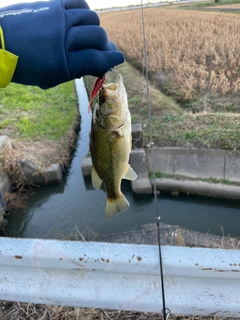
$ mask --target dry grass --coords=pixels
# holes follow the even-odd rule
[[[122,311],[116,311],[97,309],[89,309],[73,307],[54,306],[46,305],[38,305],[23,303],[2,301],[0,304],[0,314],[1,320],[162,320],[163,318],[162,314],[145,313]],[[168,318],[170,320],[222,320],[226,319],[230,320],[237,320],[237,318],[230,318],[211,316],[200,317],[196,316],[190,316],[172,315],[170,314]]]
[[[235,14],[228,14],[217,12],[208,13],[204,12],[188,11],[172,9],[155,8],[153,9],[145,9],[145,24],[148,52],[148,64],[150,73],[157,74],[163,87],[165,87],[180,100],[184,100],[193,99],[199,96],[203,97],[206,93],[226,95],[229,94],[240,94],[240,61],[239,57],[240,47],[240,35],[239,31],[240,21],[240,16]],[[104,14],[101,15],[101,24],[107,31],[111,40],[115,42],[118,46],[125,54],[127,59],[139,66],[142,66],[143,60],[143,52],[142,29],[141,10],[131,10],[133,11]]]
[[[77,134],[75,132],[76,128],[72,126],[65,136],[59,139],[58,141],[46,139],[36,140],[24,139],[26,140],[16,139],[12,139],[11,143],[12,145],[12,149],[7,146],[0,150],[0,172],[5,171],[9,174],[11,179],[14,183],[16,189],[21,189],[25,185],[26,181],[25,177],[22,171],[19,161],[27,159],[35,164],[38,168],[40,172],[44,172],[45,168],[54,163],[59,163],[63,168],[68,166],[71,159],[71,154],[72,150],[74,150],[77,138]]]
[[[159,314],[141,313],[137,312],[119,311],[115,311],[96,309],[89,309],[74,307],[55,306],[47,305],[38,305],[23,303],[13,302],[9,302],[5,301],[0,304],[0,312],[1,320],[43,320],[132,320],[155,320],[162,319],[162,316]],[[176,317],[172,318],[176,320]]]
[[[148,67],[151,83],[163,92],[175,99],[181,107],[169,108],[164,108],[165,101],[156,99],[151,97],[153,137],[155,146],[189,147],[224,149],[239,151],[240,147],[239,113],[240,107],[240,61],[239,57],[240,47],[240,35],[238,31],[240,26],[240,15],[216,12],[203,12],[169,8],[144,9],[145,27],[147,46]],[[143,58],[144,54],[143,43],[141,9],[128,11],[105,13],[101,13],[101,24],[107,31],[111,40],[115,42],[124,53],[128,62],[143,72]],[[132,81],[132,87],[126,86],[129,97],[130,108],[134,122],[139,122],[145,127],[147,122],[146,103],[142,97],[147,92],[140,83]],[[135,98],[136,106],[132,108],[131,103]]]

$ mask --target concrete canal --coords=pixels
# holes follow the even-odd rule
[[[83,82],[79,80],[76,85],[79,98],[80,112],[82,117],[81,128],[77,145],[70,167],[64,176],[62,183],[34,189],[34,194],[29,198],[27,208],[12,212],[6,227],[6,235],[11,237],[46,238],[50,239],[64,237],[71,233],[76,225],[82,233],[89,228],[96,233],[105,234],[139,229],[142,224],[154,223],[156,214],[153,195],[136,195],[132,193],[130,181],[123,180],[122,189],[130,203],[130,209],[120,214],[114,220],[106,220],[104,215],[106,196],[104,190],[97,191],[92,188],[90,178],[84,179],[82,174],[81,163],[88,151],[91,116],[87,112],[88,99]],[[162,195],[158,200],[158,208],[162,223],[174,225],[198,231],[222,235],[222,227],[225,235],[240,236],[239,222],[240,218],[240,203],[236,201],[193,196],[185,196],[175,197]]]

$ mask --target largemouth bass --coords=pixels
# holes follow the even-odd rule
[[[131,116],[129,111],[126,92],[121,75],[118,75],[116,83],[103,83],[98,95],[98,102],[95,107],[92,119],[90,146],[92,161],[93,165],[91,178],[93,187],[99,190],[103,181],[107,193],[106,210],[106,217],[109,219],[114,217],[120,212],[127,210],[131,206],[121,191],[121,179],[135,180],[138,177],[128,163],[132,146],[131,127]]]

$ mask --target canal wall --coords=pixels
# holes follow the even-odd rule
[[[239,154],[224,150],[200,149],[176,148],[162,147],[164,148],[154,148],[153,152],[155,172],[167,173],[173,175],[182,176],[190,178],[205,178],[224,179],[236,183],[240,183],[240,156]],[[151,151],[147,149],[147,158],[150,171],[153,171],[151,156]]]
[[[51,165],[46,168],[39,168],[36,164],[32,162],[27,159],[23,159],[17,162],[20,171],[21,169],[23,182],[27,185],[44,185],[58,183],[62,182],[62,168],[60,164],[56,163]],[[11,192],[12,186],[10,178],[6,171],[2,170],[0,166],[0,194],[5,193]],[[10,139],[6,136],[0,136],[0,153],[4,154],[6,148],[8,149],[12,149],[12,145]]]
[[[226,198],[236,199],[240,199],[240,186],[234,184],[240,183],[240,155],[236,153],[224,150],[185,148],[155,147],[152,149],[143,148],[142,131],[141,125],[132,125],[132,133],[133,149],[130,155],[129,163],[137,174],[137,179],[131,182],[132,189],[134,193],[143,194],[152,194],[154,181],[149,181],[149,172],[160,172],[163,174],[170,174],[172,178],[159,178],[155,179],[156,186],[156,190],[170,192],[177,194],[180,192]],[[82,163],[82,168],[83,176],[91,175],[92,162],[90,157],[84,159]],[[211,179],[224,180],[228,180],[229,184],[219,183],[211,183]],[[209,182],[200,181],[202,179],[209,179]]]
[[[9,192],[11,192],[11,183],[10,178],[6,171],[4,171],[1,167],[1,162],[0,165],[0,228],[2,228],[5,224],[4,213],[5,215],[5,202],[3,198],[2,193]],[[7,136],[0,136],[0,155],[2,151],[3,153],[5,148],[10,148],[11,150],[12,146],[11,143]]]
[[[6,171],[5,171],[1,169],[1,163],[0,166],[0,194],[4,192],[10,192],[11,190],[11,182],[9,177]],[[12,146],[11,143],[8,137],[6,136],[0,136],[0,153],[5,151],[2,151],[6,148],[10,148],[11,150]]]
[[[235,168],[239,166],[240,158],[217,150],[195,150],[175,148],[154,148],[153,152],[155,172],[160,172],[163,174],[171,174],[172,178],[156,178],[154,182],[149,180],[149,174],[152,170],[152,160],[151,153],[143,148],[132,150],[129,163],[137,174],[137,179],[131,182],[131,186],[134,193],[141,194],[151,194],[153,191],[153,185],[156,184],[156,190],[168,192],[172,193],[176,195],[180,193],[195,194],[207,196],[240,200],[240,186],[235,184],[240,182],[239,173]],[[83,176],[87,176],[91,175],[92,164],[91,157],[83,159],[82,166],[82,170]],[[230,184],[218,183],[211,183],[211,178],[218,179],[228,179]],[[209,182],[201,181],[201,179],[209,179]],[[212,157],[215,153],[216,158]]]
[[[239,238],[232,238],[228,235],[226,236],[222,235],[222,236],[190,230],[185,228],[182,228],[176,225],[170,225],[159,222],[159,228],[161,239],[161,246],[176,246],[193,247],[212,248],[233,249],[237,249],[239,246]],[[99,234],[94,237],[94,242],[98,242],[115,243],[122,244],[153,245],[158,245],[158,235],[156,222],[152,224],[142,225],[139,229],[116,233],[104,234]],[[85,241],[92,241],[90,234],[89,236],[85,237]]]
[[[22,174],[23,183],[27,184],[38,185],[44,185],[54,183],[60,183],[62,179],[62,169],[60,164],[54,164],[42,170],[33,163],[27,159],[23,159],[17,163]],[[7,172],[2,167],[0,161],[0,227],[5,224],[4,217],[6,207],[6,203],[4,200],[4,193],[10,193],[12,190],[12,182]],[[0,155],[3,160],[10,151],[11,153],[12,145],[10,139],[6,136],[0,136]]]

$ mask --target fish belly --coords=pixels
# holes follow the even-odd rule
[[[131,135],[118,134],[117,132],[112,132],[108,130],[100,128],[97,125],[92,127],[91,138],[91,151],[93,166],[97,173],[99,177],[104,183],[107,193],[107,197],[111,199],[117,199],[121,194],[121,181],[125,174],[128,168],[129,155],[131,150]]]

